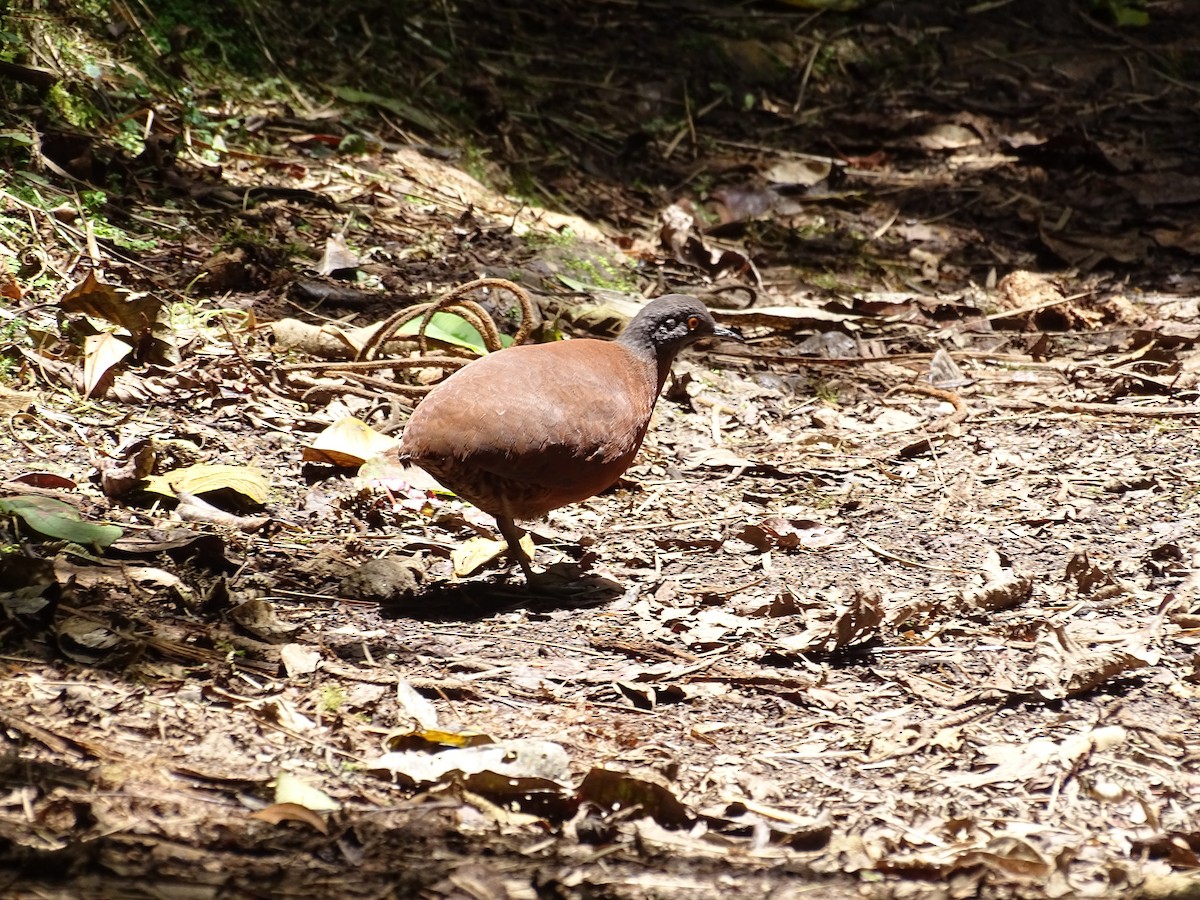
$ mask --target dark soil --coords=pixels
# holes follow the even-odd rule
[[[244,101],[216,168],[167,103],[155,123],[171,153],[128,159],[107,137],[40,143],[46,194],[78,206],[77,179],[108,179],[103,206],[53,218],[4,182],[0,247],[15,274],[4,317],[49,336],[40,346],[14,335],[0,467],[8,496],[67,498],[86,521],[120,524],[124,536],[105,551],[46,539],[28,519],[10,516],[0,611],[0,895],[16,897],[372,897],[537,898],[1195,896],[1200,855],[1200,582],[1196,219],[1200,18],[1188,2],[1151,3],[1147,27],[1123,27],[1078,4],[878,4],[840,17],[781,4],[552,3],[374,6],[352,2],[336,9],[271,4],[237,21],[279,37],[248,81],[305,61],[295,106]],[[288,344],[281,319],[347,334],[478,277],[512,278],[533,294],[540,337],[613,334],[628,300],[680,290],[701,296],[749,341],[701,346],[678,361],[638,461],[613,491],[529,525],[547,581],[532,587],[495,557],[459,578],[451,555],[493,528],[489,517],[422,484],[313,460],[316,435],[348,415],[395,434],[414,398],[392,386],[430,381],[435,366],[383,368],[370,383],[328,357],[313,333]],[[169,321],[92,384],[83,360],[84,315],[62,296],[92,271],[126,309],[142,292],[174,310]],[[218,513],[111,486],[115,471],[149,446],[157,475],[199,462],[237,466],[234,487],[203,494]],[[502,291],[476,293],[510,334],[517,319]],[[264,502],[245,499],[252,467],[267,475]],[[235,101],[214,93],[196,100],[209,113]],[[87,236],[90,215],[124,236]],[[157,337],[179,349],[178,360],[155,358]],[[104,287],[84,291],[95,324]]]

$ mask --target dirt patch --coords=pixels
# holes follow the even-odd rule
[[[23,896],[647,897],[1180,896],[1196,889],[1200,695],[1196,309],[1187,149],[1195,144],[1194,85],[1173,68],[1198,28],[1180,4],[1156,5],[1147,31],[1023,3],[931,11],[880,4],[847,21],[766,5],[730,10],[555,4],[374,22],[381,72],[399,47],[417,57],[400,78],[429,78],[439,46],[462,54],[428,83],[439,98],[456,90],[500,169],[559,213],[512,198],[408,141],[412,124],[351,114],[303,129],[276,109],[253,134],[271,154],[245,154],[217,175],[188,158],[156,167],[154,188],[189,210],[172,242],[133,251],[5,193],[5,227],[35,222],[8,296],[30,329],[5,407],[6,543],[0,625],[0,894]],[[634,297],[684,289],[702,295],[749,343],[690,351],[677,364],[638,462],[615,490],[531,524],[539,563],[564,584],[531,588],[493,562],[456,579],[454,552],[492,529],[490,518],[426,487],[313,460],[318,434],[349,415],[389,434],[437,366],[393,345],[370,373],[347,366],[367,332],[395,311],[479,276],[513,278],[534,294],[538,335],[612,335]],[[329,344],[283,347],[271,327],[286,317],[321,328]],[[164,206],[134,203],[132,188],[105,221],[165,223]],[[362,153],[327,154],[366,123],[393,131]],[[510,335],[520,315],[493,291],[477,296]],[[69,293],[38,279],[89,271],[96,281]],[[185,469],[203,501],[176,496]],[[102,521],[123,528],[113,542],[89,528]]]

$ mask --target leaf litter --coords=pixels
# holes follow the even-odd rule
[[[291,131],[296,192],[371,211],[353,243],[332,208],[291,195],[264,207],[317,233],[306,263],[316,273],[398,279],[346,308],[315,306],[283,328],[296,305],[251,248],[219,252],[209,235],[191,235],[192,272],[147,255],[148,279],[111,254],[60,294],[63,318],[36,323],[54,342],[25,347],[24,391],[11,398],[3,504],[7,546],[0,577],[3,864],[30,880],[59,862],[99,897],[132,880],[188,887],[198,897],[247,890],[269,878],[278,892],[447,896],[784,896],[1172,896],[1196,891],[1200,605],[1196,527],[1197,305],[1179,150],[1188,128],[1169,141],[1124,141],[1155,160],[1121,159],[1114,143],[983,111],[947,118],[946,80],[915,78],[886,88],[905,125],[847,95],[824,97],[829,140],[869,152],[807,161],[774,149],[721,102],[683,121],[660,165],[697,164],[687,128],[727,127],[711,195],[631,197],[560,183],[614,229],[519,204],[414,148],[326,165]],[[483,553],[465,566],[456,553],[491,527],[457,500],[381,466],[351,474],[402,423],[405,399],[489,344],[484,319],[426,319],[427,355],[411,355],[392,306],[436,300],[470,273],[533,284],[540,327],[610,335],[631,295],[570,313],[596,274],[554,272],[520,235],[560,236],[564,228],[642,264],[632,295],[674,285],[746,304],[717,314],[749,333],[749,347],[681,359],[638,462],[618,489],[533,527],[540,554],[588,589],[560,597],[509,583]],[[1126,41],[1124,61],[1089,60],[1085,41],[1051,75],[996,94],[1005,105],[1083,88],[1098,65],[1114,80],[1119,114],[1148,102],[1124,76],[1154,77],[1143,47]],[[379,93],[336,91],[347,102],[383,108],[415,127],[437,126],[427,112]],[[204,315],[180,321],[164,298],[198,275],[212,287]],[[195,201],[264,181],[250,164],[189,191]],[[529,122],[574,152],[580,135],[548,115]],[[958,43],[940,57],[960,76],[985,63]],[[518,318],[490,289],[476,295],[487,322]],[[75,251],[46,230],[42,249],[68,272]],[[1033,272],[1042,253],[1075,268],[1058,280]],[[1145,291],[1132,291],[1112,264],[1144,266]],[[647,82],[627,86],[650,107],[668,101]],[[1131,226],[1131,208],[1156,210],[1153,228]],[[763,93],[755,114],[779,116],[785,105]],[[585,78],[589,110],[610,85]],[[836,290],[818,290],[824,265],[841,276]],[[807,269],[792,265],[800,233]]]

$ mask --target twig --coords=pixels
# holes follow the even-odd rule
[[[949,568],[921,562],[893,553],[862,537],[858,537],[859,541],[868,549],[875,554],[894,561],[908,567],[953,574],[967,574],[970,570],[959,568]]]
[[[383,323],[359,353],[359,360],[369,360],[376,351],[387,342],[403,324],[422,316],[417,338],[423,354],[427,351],[426,328],[436,312],[451,309],[475,327],[484,339],[485,346],[492,352],[501,348],[499,335],[492,319],[477,303],[463,299],[465,295],[477,289],[489,287],[507,291],[516,297],[522,309],[522,323],[513,339],[516,344],[523,342],[532,331],[534,324],[531,298],[524,289],[505,279],[493,278],[481,278],[456,288],[434,303],[417,305],[394,315]]]
[[[823,45],[821,41],[816,41],[806,62],[799,85],[796,98],[791,111],[794,116],[798,115],[803,107],[808,84],[816,61]]]
[[[1103,415],[1119,415],[1150,418],[1200,417],[1200,406],[1178,406],[1162,407],[1134,406],[1126,404],[1090,402],[1021,401],[998,399],[993,401],[997,405],[1009,408],[1081,414],[1093,413]]]
[[[742,517],[741,513],[716,516],[707,516],[693,519],[668,521],[657,523],[644,523],[635,525],[621,526],[607,529],[607,533],[624,533],[665,528],[675,528],[710,522],[725,521]]]
[[[914,382],[898,386],[889,391],[885,397],[900,391],[906,391],[933,397],[950,403],[954,408],[954,412],[928,425],[920,424],[904,431],[908,431],[925,428],[932,431],[944,430],[947,426],[965,421],[970,415],[969,408],[957,393],[920,382]]]

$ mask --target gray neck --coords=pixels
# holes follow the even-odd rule
[[[625,347],[639,359],[656,370],[658,391],[660,391],[665,383],[676,355],[681,348],[681,342],[666,340],[654,334],[653,324],[650,320],[634,318],[616,340]]]

